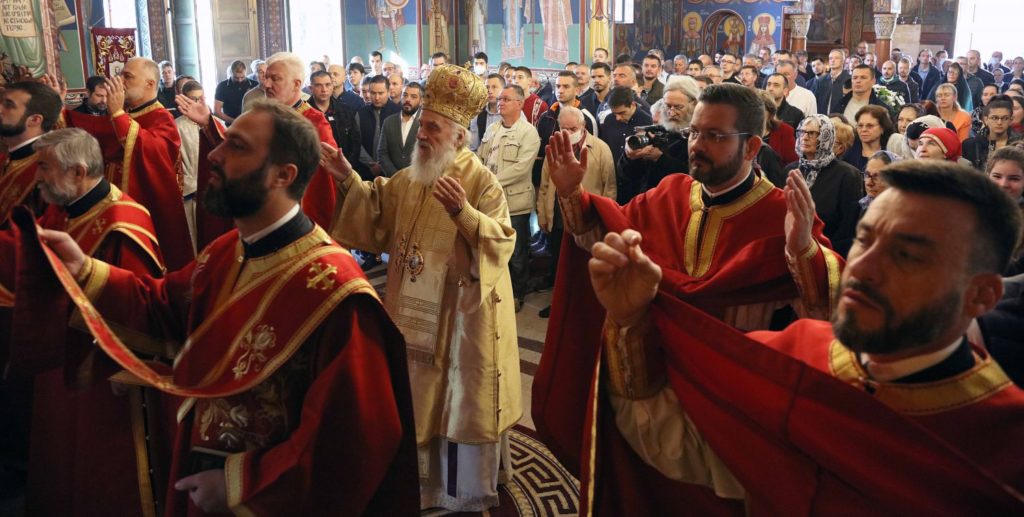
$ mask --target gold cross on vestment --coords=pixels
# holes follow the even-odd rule
[[[105,219],[101,218],[96,218],[92,223],[93,228],[91,230],[93,234],[98,235],[103,232],[105,227],[106,223]]]
[[[309,267],[309,272],[313,275],[307,279],[306,288],[326,290],[334,287],[335,281],[332,277],[337,271],[336,266],[326,266],[320,263],[314,263]]]

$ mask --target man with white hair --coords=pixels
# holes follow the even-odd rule
[[[172,115],[157,99],[160,72],[156,62],[147,58],[133,57],[128,60],[120,75],[112,78],[106,83],[109,116],[103,117],[90,116],[65,109],[64,115],[67,126],[82,128],[98,140],[103,151],[106,178],[150,211],[167,265],[173,269],[182,267],[193,259],[194,251],[179,185],[180,136]],[[62,94],[64,85],[49,77],[46,82]]]
[[[307,68],[305,63],[296,53],[280,52],[268,57],[265,88],[267,98],[294,108],[315,126],[322,142],[337,147],[330,124],[322,112],[310,106],[301,96],[301,90]],[[323,228],[329,228],[334,208],[335,196],[330,177],[325,171],[318,169],[314,174],[301,202],[302,211]],[[208,152],[224,141],[226,135],[223,126],[209,117],[204,117],[205,111],[187,110],[182,112],[195,114],[199,120],[192,119],[202,127],[205,137],[200,142],[200,163],[198,175],[198,192],[203,193],[210,182],[212,174],[207,156]],[[200,210],[196,218],[198,249],[202,248],[233,227],[232,221],[228,218],[215,215],[205,210]],[[189,99],[183,99],[179,96],[178,103],[195,104]]]
[[[648,145],[637,149],[631,149],[627,142],[620,160],[616,165],[618,180],[617,200],[621,203],[626,203],[637,195],[657,186],[666,175],[677,173],[684,173],[688,171],[688,157],[687,142],[682,138],[674,138],[665,146]],[[699,95],[699,91],[695,81],[690,76],[677,76],[670,79],[660,108],[659,123],[672,133],[678,133],[689,126]]]
[[[391,177],[362,182],[339,152],[325,145],[323,163],[335,177],[339,198],[337,217],[332,236],[342,244],[376,253],[389,252],[385,307],[405,337],[416,425],[416,440],[420,454],[421,508],[442,507],[452,511],[481,511],[498,504],[497,484],[511,477],[508,431],[522,416],[519,364],[513,296],[508,267],[515,240],[504,190],[496,176],[466,146],[470,138],[466,127],[487,101],[483,81],[469,70],[444,63],[433,70],[427,82],[412,166]]]

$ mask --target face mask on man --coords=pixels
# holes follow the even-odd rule
[[[570,134],[570,143],[574,146],[583,140],[584,134],[583,130],[580,130]]]
[[[484,65],[474,65],[473,68],[475,74],[478,75],[482,75],[487,72],[487,67]]]

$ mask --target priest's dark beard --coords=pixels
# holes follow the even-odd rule
[[[870,287],[860,282],[853,281],[844,284],[843,288],[853,288],[861,292],[883,308],[884,316],[884,327],[874,332],[859,328],[855,314],[849,312],[844,319],[837,309],[832,317],[832,325],[834,334],[841,343],[853,351],[870,354],[889,354],[931,344],[957,321],[962,308],[961,295],[953,290],[934,302],[911,314],[898,323],[892,323],[895,318],[891,304]]]
[[[698,151],[689,153],[689,163],[691,176],[699,182],[709,187],[715,187],[726,184],[738,174],[744,158],[742,152],[742,145],[735,154],[729,161],[722,165],[715,165],[709,157],[704,153]]]
[[[20,135],[26,130],[27,115],[24,115],[15,125],[0,124],[0,137],[12,137]]]
[[[270,163],[266,161],[259,169],[251,171],[241,178],[230,180],[226,178],[221,167],[215,165],[211,166],[212,172],[221,179],[221,184],[218,188],[208,184],[202,198],[203,206],[207,211],[215,215],[231,218],[241,218],[249,216],[257,212],[264,204],[268,195],[268,190],[265,185]]]

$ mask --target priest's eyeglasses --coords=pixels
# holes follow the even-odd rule
[[[699,138],[703,138],[707,141],[718,144],[723,142],[732,137],[737,136],[744,136],[752,134],[748,132],[722,133],[715,131],[702,131],[691,127],[685,129],[681,132],[686,139],[692,144]]]

